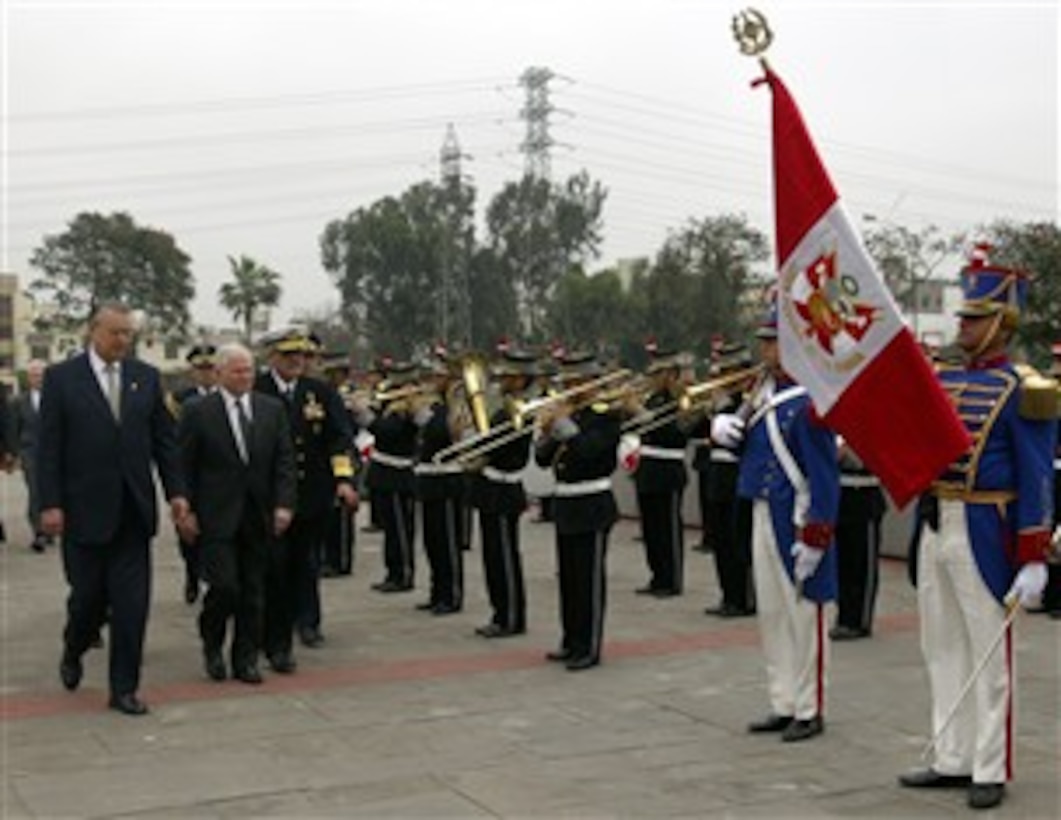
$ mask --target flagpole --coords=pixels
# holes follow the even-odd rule
[[[773,40],[773,33],[764,15],[756,9],[750,7],[732,17],[732,32],[742,54],[758,58],[765,74],[771,73],[771,69],[764,55],[765,51],[769,48]]]

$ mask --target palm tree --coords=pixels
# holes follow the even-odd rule
[[[275,307],[281,298],[280,274],[246,256],[241,255],[238,259],[228,256],[233,281],[222,284],[219,290],[220,303],[230,311],[234,319],[243,324],[243,334],[246,341],[250,342],[252,320],[257,310],[262,307]]]

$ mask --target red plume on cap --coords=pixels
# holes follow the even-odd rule
[[[1061,358],[1061,340],[1053,344],[1051,348],[1051,352],[1053,357],[1057,358]]]
[[[504,335],[499,337],[495,345],[495,351],[499,354],[505,354],[510,349],[511,345],[508,335]]]
[[[644,345],[645,351],[651,355],[658,351],[658,343],[655,335],[648,337]]]
[[[559,360],[564,358],[567,354],[567,350],[564,344],[559,340],[553,340],[550,345],[550,353],[553,358]]]
[[[445,342],[440,340],[435,343],[433,350],[434,353],[437,358],[444,359],[448,356],[448,348]]]
[[[379,362],[380,368],[385,370],[389,369],[393,366],[394,362],[393,357],[388,354],[384,354],[384,355],[380,357]]]
[[[982,268],[986,267],[989,261],[990,254],[993,249],[993,245],[985,241],[979,241],[974,244],[969,256],[969,267],[974,268]]]

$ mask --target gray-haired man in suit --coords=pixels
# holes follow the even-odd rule
[[[35,552],[43,552],[53,539],[43,533],[40,524],[40,511],[37,468],[37,456],[39,436],[39,415],[41,392],[45,363],[38,359],[32,359],[26,366],[27,388],[11,401],[10,416],[12,428],[11,440],[18,454],[27,490],[28,506],[27,510],[28,520],[33,539],[30,546]]]

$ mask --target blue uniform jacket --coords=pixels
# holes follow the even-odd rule
[[[987,367],[945,369],[939,374],[943,386],[956,400],[958,412],[974,440],[970,450],[950,466],[934,487],[943,498],[948,490],[961,492],[1002,491],[1016,496],[1009,504],[965,503],[972,551],[982,578],[996,599],[1002,602],[1020,566],[1030,560],[1043,560],[1042,545],[1048,542],[1053,516],[1053,469],[1051,456],[1056,446],[1057,427],[1055,419],[1035,420],[1023,417],[1020,412],[1020,377],[1008,361],[1000,360]]]
[[[792,580],[794,561],[790,551],[796,539],[826,550],[817,571],[803,584],[803,596],[817,602],[835,600],[837,592],[836,551],[833,547],[833,533],[838,510],[840,492],[838,459],[835,436],[814,414],[810,399],[804,391],[789,391],[792,382],[780,383],[768,404],[773,410],[760,410],[750,418],[741,455],[737,490],[740,497],[753,500],[759,499],[768,501],[779,556]],[[796,520],[796,492],[773,448],[767,428],[767,418],[772,411],[776,416],[781,436],[805,480],[808,492],[806,510],[798,526]]]

